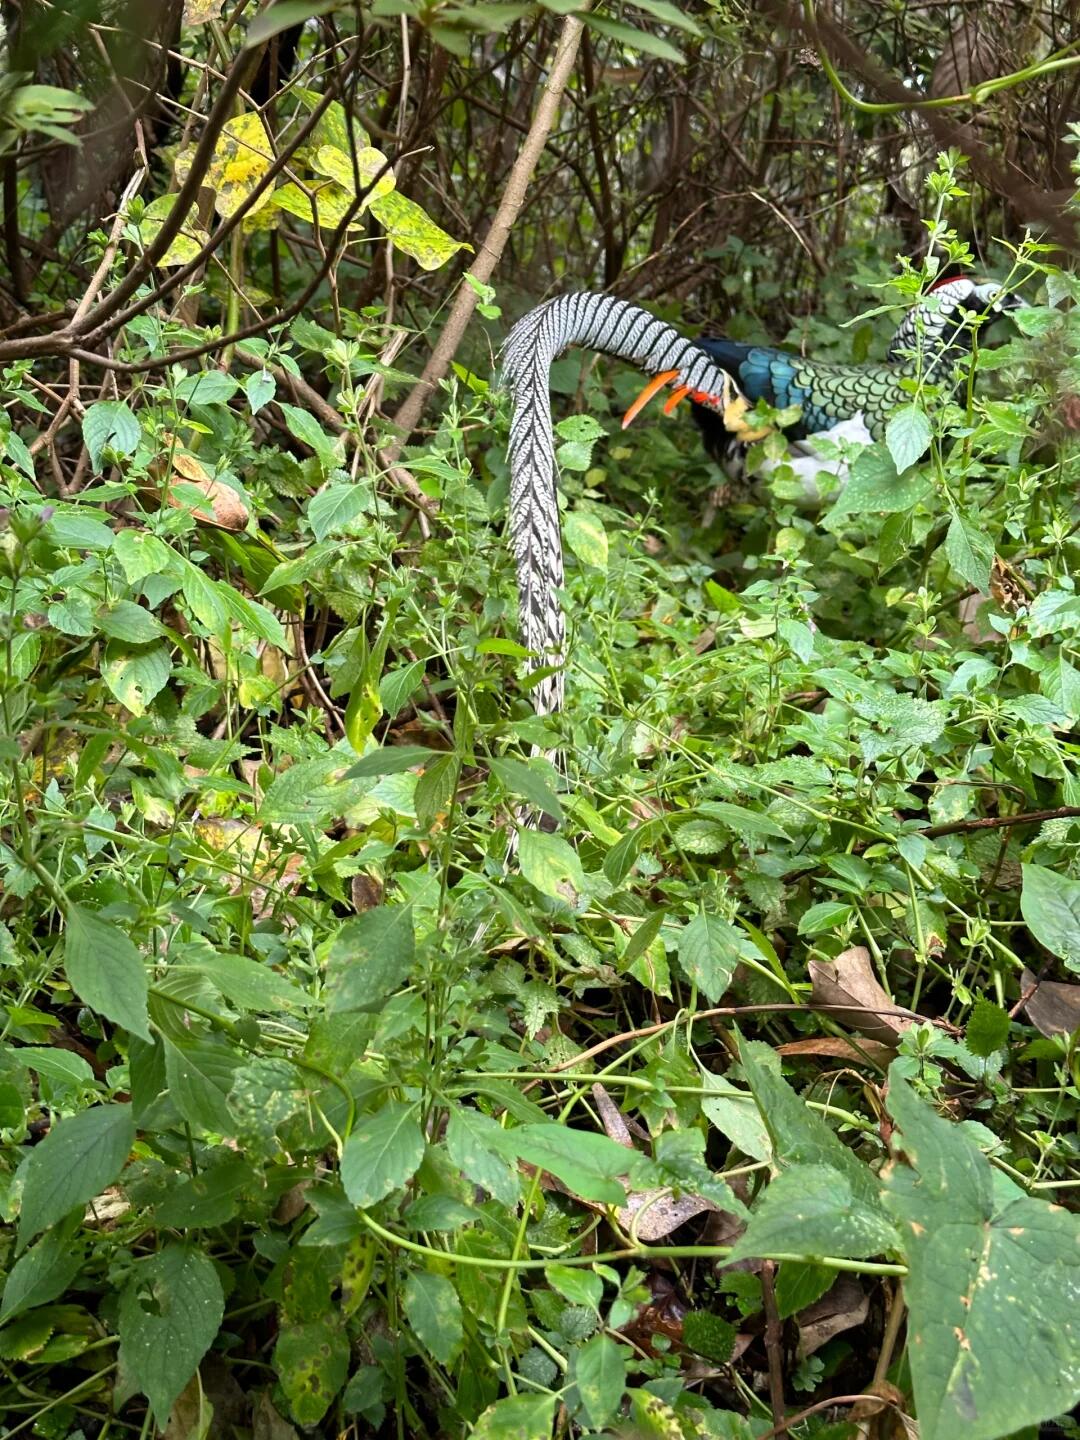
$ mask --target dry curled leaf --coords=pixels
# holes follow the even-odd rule
[[[860,1325],[865,1321],[869,1310],[869,1300],[857,1278],[849,1275],[842,1275],[825,1295],[798,1315],[799,1337],[798,1354],[801,1359],[813,1354],[835,1336]]]
[[[249,513],[240,496],[227,485],[211,477],[198,460],[181,449],[172,434],[164,433],[162,439],[166,448],[150,465],[149,471],[154,480],[165,487],[164,500],[174,508],[189,509],[196,520],[232,531],[242,531],[248,523]],[[209,503],[209,508],[204,508],[184,493],[192,490],[200,492]]]
[[[875,1062],[886,1066],[894,1056],[894,1047],[880,1042],[867,1039],[857,1042],[834,1036],[823,1036],[818,1038],[789,1042],[776,1047],[777,1053],[783,1056],[812,1056],[838,1059],[848,1063],[862,1063]]]
[[[861,946],[854,946],[843,952],[832,962],[810,961],[808,968],[812,982],[811,1006],[854,1007],[835,1011],[834,1016],[839,1023],[849,1026],[868,1038],[894,1049],[901,1035],[911,1022],[895,1015],[896,1006],[889,998],[874,975],[868,950]]]

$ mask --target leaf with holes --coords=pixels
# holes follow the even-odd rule
[[[136,1263],[119,1302],[120,1361],[125,1371],[147,1397],[159,1429],[165,1427],[173,1403],[195,1371],[218,1332],[224,1312],[223,1290],[213,1261],[196,1249],[173,1243],[153,1257]]]

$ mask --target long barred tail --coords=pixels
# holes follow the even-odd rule
[[[564,699],[564,619],[557,595],[564,578],[549,386],[550,364],[574,343],[629,361],[652,376],[673,371],[672,385],[709,398],[712,407],[722,410],[741,394],[733,381],[702,349],[637,305],[601,293],[582,292],[552,299],[526,314],[510,331],[503,350],[502,375],[514,394],[508,456],[511,471],[510,524],[516,560],[522,642],[534,654],[533,667],[554,666],[553,673],[539,680],[534,691],[535,709],[542,715],[560,710]]]

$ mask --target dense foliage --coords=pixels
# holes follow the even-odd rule
[[[109,1435],[560,1437],[972,1437],[1075,1435],[1080,1384],[1080,847],[1080,330],[1072,205],[1074,56],[1057,6],[854,7],[847,19],[659,1],[577,17],[563,4],[101,3],[26,3],[10,10],[0,109],[5,271],[0,289],[0,745],[10,782],[0,800],[0,1434],[96,1440]],[[534,715],[505,532],[507,404],[492,361],[510,320],[557,287],[614,287],[691,332],[699,320],[841,361],[881,355],[901,316],[952,263],[988,269],[1025,302],[951,388],[911,381],[909,402],[813,512],[783,464],[734,503],[681,416],[618,430],[640,376],[578,352],[555,364],[570,638],[565,715]],[[558,45],[570,75],[547,147],[523,167]],[[775,432],[750,450],[751,466],[785,453]]]

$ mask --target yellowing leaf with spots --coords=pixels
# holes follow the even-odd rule
[[[169,245],[165,253],[157,263],[162,266],[175,266],[185,264],[196,258],[208,240],[208,233],[198,222],[194,206],[185,219],[180,229]],[[173,210],[177,198],[173,195],[165,195],[157,198],[147,205],[139,225],[139,230],[145,245],[150,246],[157,237],[165,221]]]
[[[222,11],[224,0],[185,0],[183,16],[184,25],[194,26],[204,24],[218,17]]]
[[[354,116],[350,118],[341,102],[332,101],[317,121],[308,146],[314,151],[326,145],[347,153],[352,143],[359,149],[367,145],[369,136]],[[305,88],[295,88],[292,93],[308,111],[313,111],[324,97],[317,91]],[[350,140],[350,127],[352,132],[352,142]]]
[[[241,207],[268,171],[274,158],[270,137],[260,116],[251,111],[226,122],[214,150],[207,174],[207,185],[215,191],[215,208],[223,218],[228,218]],[[272,190],[268,187],[253,203],[252,211],[257,211],[270,202]]]
[[[368,208],[384,227],[395,246],[416,260],[422,268],[429,271],[441,268],[458,250],[465,249],[471,251],[473,247],[465,242],[456,241],[434,223],[421,207],[396,191],[372,200]]]
[[[363,147],[357,151],[355,169],[352,156],[334,145],[324,145],[318,149],[313,162],[314,168],[334,181],[351,195],[358,193],[356,182],[358,177],[361,190],[373,187],[364,200],[365,207],[374,199],[387,195],[395,188],[396,178],[385,154],[374,147]]]
[[[336,230],[355,201],[355,197],[332,180],[308,186],[306,191],[292,181],[274,191],[274,204],[314,226],[317,214],[319,228]],[[352,231],[363,230],[363,226],[355,221],[350,221],[348,229]]]

